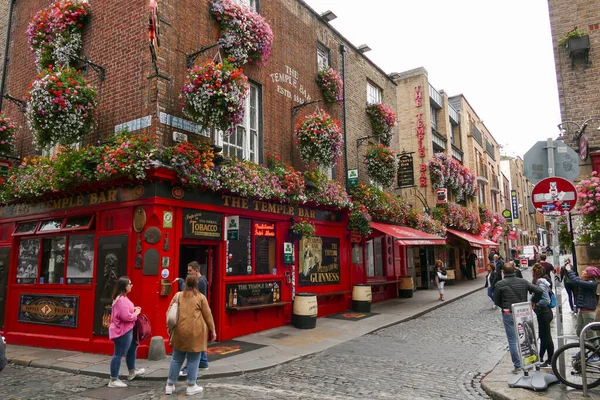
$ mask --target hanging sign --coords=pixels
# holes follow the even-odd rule
[[[227,235],[226,236],[227,240],[238,240],[239,238],[239,216],[230,216],[225,218]]]
[[[515,332],[517,335],[517,341],[521,363],[521,366],[525,368],[539,362],[537,343],[534,326],[531,304],[530,302],[524,302],[522,303],[517,303],[512,305],[512,313]]]
[[[492,224],[488,222],[484,222],[481,226],[479,236],[484,238],[488,236],[489,233],[492,229]]]
[[[293,243],[289,242],[284,242],[284,263],[286,264],[290,264],[294,262],[293,253]]]
[[[357,185],[359,180],[358,169],[352,169],[347,171],[348,180],[348,184],[351,186],[353,186]]]
[[[497,226],[492,233],[491,241],[498,242],[499,239],[504,231],[504,228],[500,226]]]
[[[576,205],[577,197],[576,189],[572,182],[560,177],[550,177],[542,180],[536,184],[532,191],[532,202],[537,211],[546,216],[561,216],[573,209]]]
[[[517,191],[515,190],[511,190],[511,196],[512,214],[513,218],[512,222],[515,224],[519,224],[520,223],[519,218],[518,201],[517,196]]]
[[[163,228],[172,228],[173,218],[173,213],[170,211],[166,211],[164,212],[163,213]]]
[[[414,166],[412,154],[403,152],[398,158],[397,183],[399,188],[415,187],[414,170]]]
[[[507,223],[511,223],[513,222],[512,217],[512,213],[510,210],[506,209],[502,212],[502,215],[506,220]]]
[[[446,187],[441,189],[437,189],[436,192],[436,204],[444,204],[448,202],[447,191]]]
[[[517,231],[513,229],[509,233],[508,231],[507,238],[509,240],[517,240]]]

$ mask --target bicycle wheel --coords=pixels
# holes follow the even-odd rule
[[[579,343],[569,343],[557,350],[553,356],[551,363],[553,372],[560,381],[567,385],[576,389],[583,389],[583,380],[581,372],[581,365],[580,348]],[[596,359],[600,356],[600,352],[596,353],[596,348],[586,342],[585,346],[586,372],[586,380],[588,388],[593,388],[600,385],[600,362],[592,362],[592,356]],[[559,361],[564,359],[565,371],[564,375],[559,372]]]

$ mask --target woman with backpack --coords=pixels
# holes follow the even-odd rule
[[[127,276],[122,276],[118,280],[114,288],[112,296],[113,300],[111,314],[111,319],[109,329],[109,337],[114,343],[114,353],[110,365],[110,380],[108,386],[110,388],[123,388],[128,386],[119,379],[119,374],[122,357],[126,356],[126,363],[129,371],[128,380],[133,380],[136,376],[144,374],[145,369],[135,369],[136,353],[138,344],[133,337],[134,326],[138,316],[141,311],[141,307],[135,307],[127,295],[131,292],[133,284]]]
[[[553,318],[553,313],[550,307],[551,301],[551,288],[550,283],[547,279],[547,276],[543,266],[538,263],[535,263],[532,270],[533,278],[533,283],[543,290],[542,298],[538,302],[533,304],[534,310],[537,317],[540,342],[539,353],[541,363],[546,353],[547,353],[546,361],[541,364],[540,367],[549,367],[554,353],[554,344],[552,338],[550,325]]]
[[[560,277],[563,283],[567,293],[568,300],[572,315],[577,315],[576,297],[577,295],[576,291],[576,287],[573,282],[569,278],[567,272],[566,265],[571,265],[571,261],[570,258],[566,258],[565,263],[563,267],[560,272]],[[576,270],[572,270],[575,272],[576,274]]]
[[[447,274],[446,270],[443,266],[443,262],[437,259],[434,271],[435,271],[435,281],[437,285],[439,292],[439,296],[438,301],[444,301],[444,286],[447,279]]]
[[[174,303],[178,303],[178,316],[177,321],[170,335],[170,343],[173,348],[167,383],[165,390],[166,394],[170,395],[174,392],[176,383],[183,363],[186,358],[188,367],[186,395],[194,395],[203,392],[203,388],[197,385],[197,376],[201,353],[207,351],[208,330],[211,333],[211,341],[216,341],[216,335],[214,321],[206,297],[197,290],[199,277],[195,274],[189,274],[185,282],[185,289],[174,296],[169,307]]]

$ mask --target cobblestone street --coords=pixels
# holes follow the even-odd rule
[[[487,398],[478,381],[506,354],[507,345],[498,311],[491,310],[491,301],[482,290],[408,322],[393,326],[334,347],[312,356],[271,369],[247,375],[200,382],[205,388],[205,394],[196,398],[215,399],[420,399],[445,398],[464,399]],[[59,372],[55,370],[9,366],[0,376],[0,388],[4,399],[140,399],[176,398],[164,395],[164,382],[135,380],[127,390],[106,389],[106,379]],[[179,382],[177,395],[184,397],[184,383]]]

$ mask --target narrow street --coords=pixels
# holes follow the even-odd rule
[[[441,398],[464,399],[488,398],[479,385],[480,380],[506,353],[507,347],[499,312],[491,309],[491,301],[482,290],[408,322],[393,326],[334,347],[310,357],[257,373],[199,383],[205,387],[205,393],[195,398],[212,399],[426,399]],[[136,380],[126,389],[119,392],[105,387],[106,379],[64,373],[52,370],[9,366],[0,376],[0,392],[9,395],[4,399],[144,399],[177,398],[164,395],[164,382]],[[176,394],[184,399],[184,383],[180,381]]]

